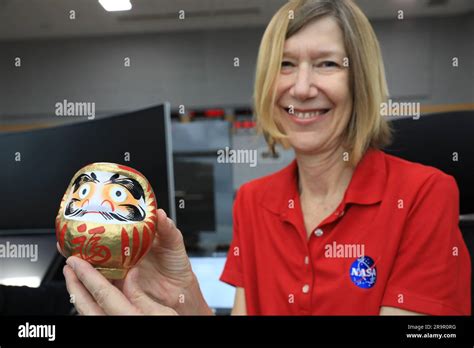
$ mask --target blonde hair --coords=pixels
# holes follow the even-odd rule
[[[350,164],[356,165],[369,147],[382,148],[391,142],[392,132],[388,123],[379,113],[381,103],[386,102],[388,95],[388,91],[381,52],[377,38],[367,18],[359,8],[352,0],[292,0],[279,9],[270,22],[264,34],[260,45],[257,63],[254,90],[254,110],[256,115],[258,129],[263,133],[268,144],[273,152],[276,143],[281,143],[285,148],[289,146],[285,140],[287,136],[281,131],[272,116],[276,95],[275,83],[280,71],[285,40],[295,34],[307,24],[326,15],[335,18],[343,33],[345,47],[349,60],[349,81],[353,104],[352,114],[347,127],[343,135],[343,145],[349,152]]]

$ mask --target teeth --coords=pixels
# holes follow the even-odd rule
[[[323,113],[323,110],[319,110],[315,112],[305,112],[307,113],[300,112],[296,112],[296,111],[292,114],[291,115],[299,119],[307,119],[319,116]]]

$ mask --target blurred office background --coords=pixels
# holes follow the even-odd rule
[[[242,183],[275,171],[291,161],[293,153],[279,149],[276,157],[270,156],[262,137],[255,134],[251,102],[256,58],[261,37],[271,17],[285,0],[130,0],[133,6],[130,11],[108,12],[95,0],[0,0],[0,133],[13,133],[58,126],[65,123],[84,122],[84,118],[55,116],[55,104],[64,100],[95,102],[97,119],[110,115],[128,112],[167,102],[171,105],[176,214],[178,225],[182,231],[195,268],[202,280],[206,297],[215,308],[228,308],[232,303],[233,289],[217,282],[232,235],[232,204],[235,193]],[[422,115],[474,110],[474,2],[470,0],[356,0],[369,18],[381,43],[391,98],[395,101],[420,102]],[[38,286],[47,271],[45,266],[31,272],[21,270],[27,266],[11,261],[0,266],[0,283]],[[253,168],[246,164],[217,165],[216,153],[227,146],[234,149],[257,149],[259,165]],[[49,240],[40,245],[54,258],[54,245]],[[10,274],[15,267],[24,275],[13,281]],[[21,58],[21,67],[14,66],[17,57]],[[458,67],[453,67],[453,58],[458,58]],[[404,19],[398,19],[401,9]]]

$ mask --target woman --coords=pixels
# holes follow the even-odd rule
[[[458,227],[458,189],[453,178],[436,169],[389,156],[378,149],[390,142],[390,129],[378,111],[388,95],[379,45],[367,18],[351,0],[319,1],[310,0],[288,2],[274,16],[263,37],[258,58],[255,88],[255,107],[258,123],[271,147],[277,142],[295,151],[295,161],[279,172],[243,185],[239,190],[234,206],[234,237],[221,279],[237,288],[233,314],[358,315],[399,314],[470,315],[470,258]],[[70,294],[74,294],[76,308],[82,314],[211,314],[190,266],[180,233],[164,212],[160,209],[156,242],[144,261],[130,272],[125,280],[113,286],[87,263],[75,257],[68,258],[64,272]]]

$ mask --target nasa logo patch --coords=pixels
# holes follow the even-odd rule
[[[371,288],[375,285],[377,277],[377,272],[374,261],[371,257],[367,256],[363,256],[356,259],[352,264],[350,268],[350,277],[352,282],[357,286],[361,288]]]

